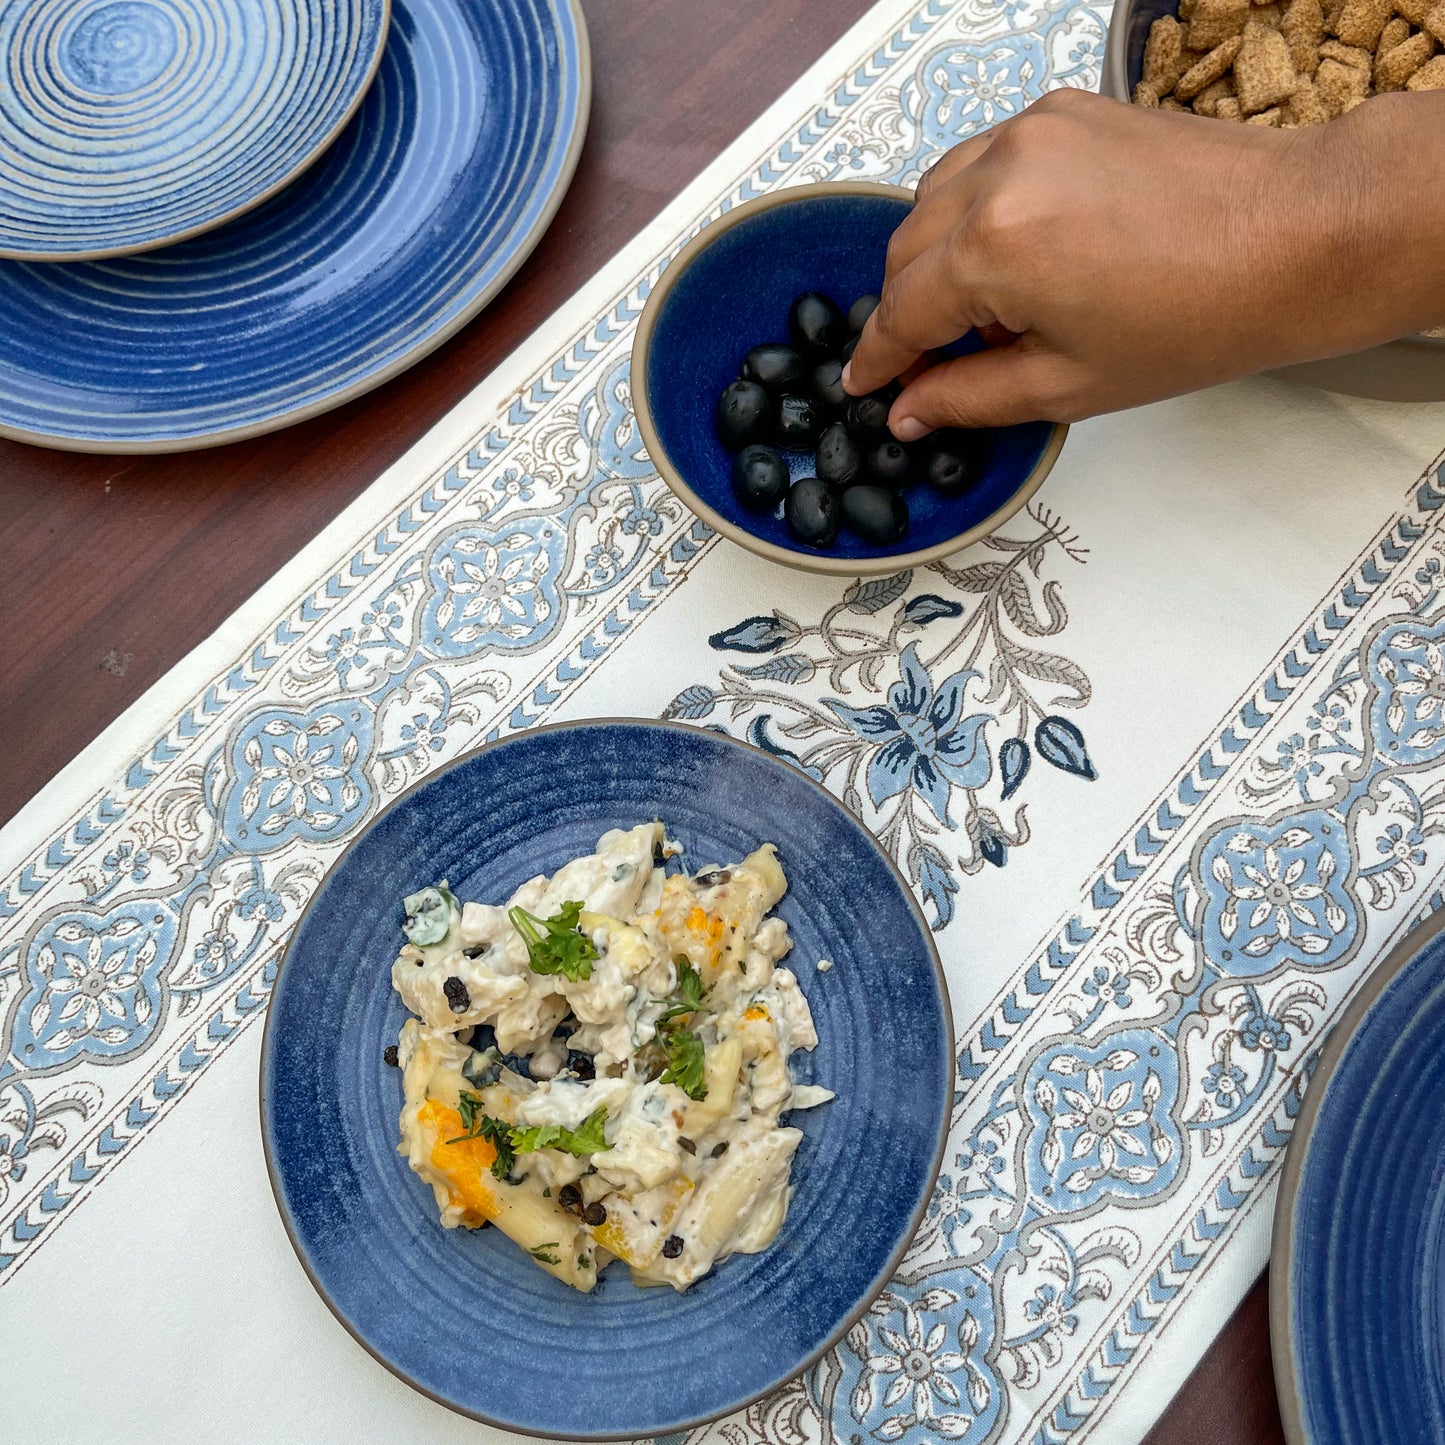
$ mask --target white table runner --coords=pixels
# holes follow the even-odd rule
[[[613,714],[673,716],[747,737],[821,773],[889,843],[938,927],[961,1039],[954,1137],[926,1224],[896,1283],[826,1364],[767,1404],[694,1435],[697,1442],[1137,1440],[1265,1261],[1273,1180],[1315,1048],[1368,967],[1411,921],[1440,902],[1445,756],[1441,508],[1445,409],[1349,401],[1264,379],[1078,426],[1031,511],[946,566],[851,587],[773,567],[708,534],[660,485],[638,443],[625,382],[632,325],[663,262],[711,214],[765,188],[842,175],[911,181],[936,151],[1057,84],[1093,85],[1103,41],[1100,12],[1074,3],[880,5],[520,351],[0,832],[0,1438],[22,1440],[474,1440],[496,1435],[413,1394],[365,1356],[327,1313],[290,1252],[264,1177],[255,1100],[260,1017],[289,927],[339,848],[398,790],[478,742],[545,720]],[[887,767],[848,709],[903,707],[891,691],[905,669],[937,683],[964,666],[992,769],[981,789],[934,796],[898,749]],[[333,775],[299,796],[287,770],[302,746]]]

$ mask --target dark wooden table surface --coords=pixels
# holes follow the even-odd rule
[[[223,449],[155,458],[84,456],[0,441],[0,594],[10,618],[0,637],[0,817],[7,819],[170,666],[204,638],[505,356],[658,211],[868,8],[865,0],[585,0],[593,47],[595,94],[588,138],[574,183],[549,233],[498,300],[455,339],[399,379],[360,400],[303,425]],[[1269,1445],[1282,1440],[1270,1370],[1265,1284],[1261,1280],[1149,1437],[1150,1445]]]

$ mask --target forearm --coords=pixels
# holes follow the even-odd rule
[[[1337,308],[1333,320],[1321,318],[1331,353],[1346,352],[1445,324],[1445,92],[1378,95],[1326,127],[1298,133],[1318,187],[1317,223],[1328,242],[1320,260],[1319,306]]]

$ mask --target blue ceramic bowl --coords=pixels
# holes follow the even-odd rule
[[[1404,939],[1377,970],[1329,1036],[1289,1145],[1276,1213],[1271,1287],[1272,1343],[1282,1417],[1290,1445],[1428,1445],[1445,1439],[1445,1052],[1445,915],[1440,915]]]
[[[390,0],[290,0],[285,4],[227,0],[5,0],[0,15],[0,257],[55,261],[118,255],[164,245],[219,225],[276,192],[316,159],[349,121],[376,72],[387,36]]]
[[[746,351],[763,340],[787,340],[787,316],[793,297],[806,290],[822,290],[846,309],[855,298],[881,290],[888,239],[912,206],[913,192],[868,182],[831,182],[780,190],[735,207],[707,227],[674,257],[649,296],[633,345],[631,383],[634,405],[649,457],[671,489],[709,525],[757,554],[805,570],[851,576],[896,571],[946,557],[993,530],[1022,508],[1047,476],[1064,442],[1066,426],[1035,422],[988,432],[982,478],[969,493],[947,499],[923,484],[909,490],[910,526],[905,540],[893,548],[874,547],[845,530],[836,545],[823,553],[792,540],[780,516],[743,509],[732,492],[731,458],[716,438],[713,421],[718,394],[737,376]],[[813,453],[786,453],[794,478],[813,472]],[[956,347],[958,355],[981,347],[972,335]]]
[[[715,733],[653,722],[589,722],[536,730],[484,747],[415,787],[384,811],[332,869],[302,918],[280,971],[268,1014],[261,1068],[261,1125],[275,1196],[301,1262],[339,1320],[384,1366],[441,1403],[492,1424],[574,1441],[661,1435],[725,1414],[780,1385],[828,1351],[892,1275],[920,1220],[936,1177],[948,1125],[954,1067],[949,1001],[929,930],[891,860],[831,795],[789,764]],[[819,1049],[793,1057],[796,1076],[837,1090],[837,1100],[796,1117],[805,1135],[794,1165],[795,1194],[780,1237],[762,1254],[732,1258],[682,1296],[665,1289],[637,1290],[614,1267],[592,1295],[580,1295],[541,1272],[497,1231],[442,1230],[431,1193],[396,1152],[402,1078],[381,1059],[406,1015],[390,984],[403,895],[445,876],[462,898],[501,899],[527,878],[590,850],[605,829],[664,818],[694,867],[740,856],[765,839],[776,843],[791,885],[779,910],[796,939],[791,960],[818,1023]]]
[[[158,452],[216,445],[276,429],[335,407],[396,375],[452,335],[496,294],[537,243],[562,199],[583,143],[591,94],[587,36],[578,0],[392,0],[392,24],[377,75],[354,119],[323,158],[277,195],[224,227],[160,251],[102,262],[0,264],[0,435],[60,448],[101,452]]]

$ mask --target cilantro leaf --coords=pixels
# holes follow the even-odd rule
[[[571,981],[590,979],[593,962],[599,955],[590,938],[580,931],[579,924],[583,904],[579,901],[568,901],[551,920],[539,918],[517,905],[508,911],[509,920],[526,945],[531,971],[542,975],[561,974]]]
[[[546,1264],[554,1266],[560,1265],[560,1258],[556,1251],[558,1247],[557,1242],[545,1242],[529,1249],[529,1253],[535,1259]]]
[[[677,1017],[700,1010],[702,1006],[703,987],[700,973],[694,968],[686,955],[679,955],[677,961],[679,1003],[671,1006],[658,1019],[659,1027]]]
[[[662,1026],[659,1036],[667,1061],[667,1067],[661,1075],[661,1082],[676,1084],[693,1100],[703,1100],[707,1091],[703,1081],[705,1056],[704,1044],[697,1036],[679,1024],[673,1023]]]
[[[491,1172],[499,1181],[508,1181],[515,1164],[516,1152],[512,1142],[511,1126],[503,1121],[480,1112],[483,1100],[477,1095],[463,1090],[459,1095],[458,1110],[465,1133],[447,1140],[447,1145],[481,1137],[493,1146],[497,1154],[491,1165]]]
[[[512,1146],[517,1153],[528,1153],[545,1148],[553,1148],[581,1157],[605,1151],[607,1147],[603,1130],[608,1115],[605,1106],[588,1116],[575,1131],[559,1125],[525,1126],[514,1126],[511,1131]]]

